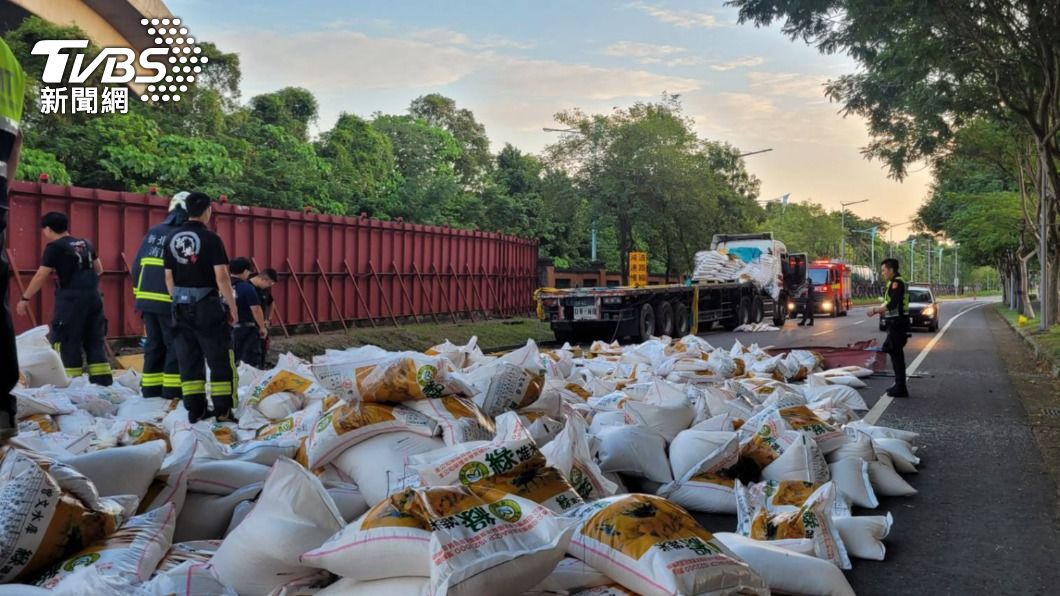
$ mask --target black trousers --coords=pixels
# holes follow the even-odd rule
[[[895,376],[895,388],[906,388],[906,364],[904,348],[908,340],[909,322],[908,317],[899,317],[887,320],[887,336],[881,349],[890,356]]]
[[[193,423],[209,415],[224,415],[230,413],[235,404],[236,368],[232,346],[232,328],[229,322],[226,308],[218,296],[203,299],[192,305],[173,304],[174,321],[176,326],[175,343],[179,364],[183,402],[189,413],[189,422]],[[210,369],[209,393],[213,403],[213,413],[207,414],[207,401],[206,364]]]
[[[14,327],[10,309],[8,292],[10,267],[7,260],[6,249],[6,232],[7,206],[6,183],[0,183],[5,187],[1,189],[0,203],[0,409],[13,413],[16,409],[16,398],[10,393],[18,382],[19,374]]]
[[[244,327],[240,326],[235,328],[233,334],[233,342],[236,361],[246,363],[257,368],[264,368],[264,342],[259,335],[257,326],[249,327]]]
[[[95,289],[59,289],[56,293],[56,298],[52,321],[51,338],[53,345],[58,352],[69,377],[74,378],[83,375],[86,359],[90,382],[107,387],[112,384],[112,373],[105,347],[106,322],[101,294]]]
[[[813,323],[814,321],[815,310],[816,308],[815,302],[807,301],[802,312],[802,318],[799,324],[806,323]]]
[[[172,313],[143,312],[142,317],[146,333],[146,343],[144,351],[143,376],[141,383],[143,397],[163,397],[169,399],[178,399],[182,398],[180,372],[175,341],[175,327]]]

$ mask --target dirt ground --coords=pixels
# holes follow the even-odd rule
[[[1050,374],[1051,364],[1037,361],[1028,345],[1007,325],[993,331],[1012,384],[1016,390],[1032,427],[1032,431],[1046,467],[1056,487],[1060,498],[1060,381]],[[1060,500],[1058,500],[1058,517],[1060,517]]]

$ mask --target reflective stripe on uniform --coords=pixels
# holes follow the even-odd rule
[[[232,382],[222,381],[224,382],[213,382],[209,383],[209,391],[211,395],[227,395],[232,393]]]
[[[163,381],[162,382],[163,386],[167,388],[178,388],[182,387],[181,379],[179,374],[162,373],[162,377]]]
[[[141,266],[147,265],[164,266],[164,261],[162,258],[152,257],[141,257]]]
[[[161,387],[163,384],[163,373],[146,373],[142,374],[141,387]]]
[[[93,364],[89,363],[88,370],[90,376],[101,375],[107,375],[112,374],[112,370],[109,363],[99,363]]]
[[[171,297],[167,294],[134,290],[134,295],[137,299],[158,301],[163,302],[171,302]]]
[[[69,368],[65,368],[65,372],[66,376],[72,378],[81,376],[84,370],[80,367],[71,367]]]
[[[233,387],[238,387],[238,368],[235,361],[234,351],[229,349],[229,357],[232,374],[232,379],[231,383]],[[238,391],[231,391],[232,401],[232,407],[235,408],[238,406]]]
[[[205,394],[206,390],[206,385],[205,381],[197,380],[195,381],[183,381],[181,385],[183,395]]]

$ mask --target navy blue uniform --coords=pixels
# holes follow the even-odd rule
[[[135,299],[135,309],[141,314],[146,334],[146,343],[144,347],[143,375],[141,385],[144,397],[163,397],[171,399],[180,399],[182,395],[179,367],[175,344],[175,326],[173,321],[171,299],[165,283],[164,254],[168,237],[180,226],[173,222],[177,219],[176,212],[171,212],[165,222],[152,227],[143,240],[134,261],[132,271],[133,291]]]
[[[244,362],[258,368],[263,368],[264,350],[264,343],[259,334],[259,330],[251,309],[252,306],[261,306],[259,293],[251,282],[233,278],[233,286],[238,313],[238,318],[233,335],[233,342],[236,362]]]

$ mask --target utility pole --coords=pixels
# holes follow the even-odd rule
[[[938,271],[937,275],[938,281],[938,285],[941,286],[942,284],[943,276],[942,272],[943,266],[943,257],[944,247],[940,245],[939,249],[938,260]]]
[[[915,267],[915,258],[914,247],[916,242],[916,238],[910,238],[909,242],[910,248],[910,280],[914,279]]]
[[[848,202],[841,202],[841,226],[842,230],[841,243],[841,255],[840,262],[846,263],[845,255],[846,239],[845,217],[846,207],[857,204],[866,202],[870,199],[865,199],[861,200]]]
[[[959,295],[959,282],[958,261],[959,243],[955,244],[954,251],[954,291],[955,295]]]
[[[926,280],[927,283],[930,287],[931,281],[932,249],[931,248],[932,239],[930,237],[927,239],[926,258],[926,269],[927,271]]]

